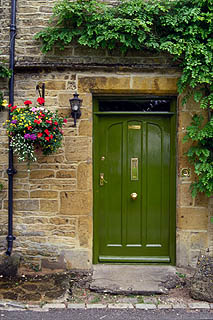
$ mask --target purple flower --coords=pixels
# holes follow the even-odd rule
[[[35,134],[31,134],[30,137],[31,140],[36,140],[37,136]]]
[[[30,139],[30,134],[25,134],[24,137],[26,139]]]
[[[17,122],[17,120],[12,120],[11,123],[16,124]]]

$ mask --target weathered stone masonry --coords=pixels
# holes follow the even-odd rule
[[[180,72],[169,57],[162,55],[155,55],[145,52],[139,52],[129,51],[125,56],[116,50],[109,52],[102,50],[93,50],[76,45],[63,51],[55,49],[44,57],[40,52],[38,43],[33,39],[33,35],[46,24],[51,12],[52,1],[31,1],[19,0],[17,10],[16,72],[15,77],[15,101],[17,105],[23,105],[23,101],[27,99],[35,101],[36,95],[35,88],[39,81],[46,84],[46,106],[54,110],[58,109],[60,114],[69,118],[64,130],[64,137],[63,146],[58,153],[47,157],[38,155],[38,161],[32,165],[29,173],[26,164],[14,162],[18,172],[14,177],[14,233],[17,238],[14,244],[14,251],[20,253],[23,258],[22,267],[33,268],[62,269],[69,268],[89,269],[92,264],[93,218],[92,143],[92,128],[93,124],[92,103],[94,93],[139,94],[177,94],[176,82]],[[211,228],[210,219],[212,205],[205,196],[201,196],[196,199],[192,199],[188,187],[195,176],[185,179],[180,177],[180,169],[190,167],[184,154],[189,144],[182,144],[182,139],[194,113],[200,111],[199,106],[192,101],[188,102],[186,106],[181,106],[181,97],[178,97],[177,146],[177,264],[186,266],[195,264],[199,251],[208,248],[212,250]],[[1,143],[0,172],[0,181],[4,186],[4,190],[0,194],[0,213],[1,251],[5,251],[7,230],[7,139],[5,131],[1,129],[0,134]],[[73,120],[70,116],[69,100],[76,89],[83,100],[82,117],[77,123],[77,128],[72,128]],[[8,29],[0,33],[7,43]],[[9,17],[9,9],[4,9],[5,24]],[[1,124],[5,119],[8,113],[4,112],[0,114]],[[1,83],[0,87],[5,87],[5,83]]]

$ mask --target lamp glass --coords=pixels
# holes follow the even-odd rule
[[[80,106],[76,103],[74,103],[72,107],[73,112],[74,111],[78,111],[79,107]]]

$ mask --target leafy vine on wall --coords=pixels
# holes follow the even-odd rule
[[[35,38],[43,41],[42,51],[46,53],[56,45],[63,49],[75,40],[81,45],[96,48],[105,48],[110,49],[119,48],[123,53],[129,49],[142,50],[146,49],[157,52],[166,52],[172,55],[182,69],[182,74],[178,82],[178,92],[185,94],[184,104],[189,95],[193,94],[195,101],[199,103],[201,108],[210,110],[208,123],[202,126],[202,119],[198,117],[193,118],[192,125],[187,128],[187,134],[185,140],[191,139],[194,143],[187,153],[189,159],[194,163],[197,179],[192,185],[192,195],[196,196],[197,192],[203,192],[209,196],[213,194],[213,158],[212,149],[213,129],[213,119],[211,111],[213,107],[213,71],[212,67],[213,45],[213,5],[212,0],[146,0],[122,0],[115,7],[97,0],[79,0],[75,1],[61,0],[55,4],[49,26],[37,34]]]

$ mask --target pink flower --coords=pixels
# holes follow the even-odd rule
[[[62,121],[65,123],[67,123],[67,119],[66,118]]]

